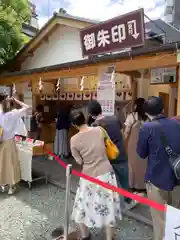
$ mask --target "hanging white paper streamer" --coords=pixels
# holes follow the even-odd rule
[[[15,82],[14,84],[13,82],[12,95],[15,95],[17,93],[16,88]]]
[[[59,77],[56,87],[56,91],[59,91],[60,89],[60,79]]]
[[[80,88],[81,86],[80,91],[83,91],[84,87],[84,81],[85,77],[83,76],[81,80],[80,86]]]
[[[40,92],[43,90],[43,86],[41,78],[40,79],[38,83],[38,87]]]
[[[115,87],[115,70],[113,70],[111,77],[112,88],[113,87]]]

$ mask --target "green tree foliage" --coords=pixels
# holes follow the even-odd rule
[[[29,7],[28,0],[0,0],[0,64],[4,64],[6,63],[13,58],[22,47],[24,43],[25,38],[22,32],[22,24],[25,22],[29,22],[31,14],[30,5]]]

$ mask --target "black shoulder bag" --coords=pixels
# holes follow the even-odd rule
[[[162,145],[163,145],[166,152],[169,157],[169,162],[173,170],[177,180],[180,181],[180,154],[175,153],[169,145],[168,139],[167,138],[158,121],[156,121],[160,127],[160,137]],[[179,124],[179,129],[180,129],[180,125]],[[176,123],[178,124],[180,123]],[[177,127],[178,129],[178,126]]]

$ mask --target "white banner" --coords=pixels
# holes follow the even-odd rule
[[[97,99],[100,103],[102,107],[102,114],[105,116],[110,116],[114,115],[115,101],[115,88],[114,88],[111,86],[102,86],[98,88],[97,93]]]
[[[97,90],[97,99],[100,103],[102,107],[102,114],[105,116],[111,116],[115,114],[115,74],[115,67],[113,66],[108,67],[103,69],[102,70],[99,77],[99,86]]]
[[[180,210],[175,208],[168,205],[167,208],[166,217],[165,232],[165,236],[164,240],[180,240]]]

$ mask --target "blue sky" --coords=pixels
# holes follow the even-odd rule
[[[53,13],[54,11],[58,11],[59,8],[65,8],[68,13],[76,16],[99,20],[105,20],[110,18],[115,17],[121,14],[126,13],[139,8],[140,7],[144,7],[146,15],[152,19],[156,19],[162,17],[164,12],[165,0],[30,0],[37,6],[37,10],[39,17],[39,22],[40,28],[44,24]]]

